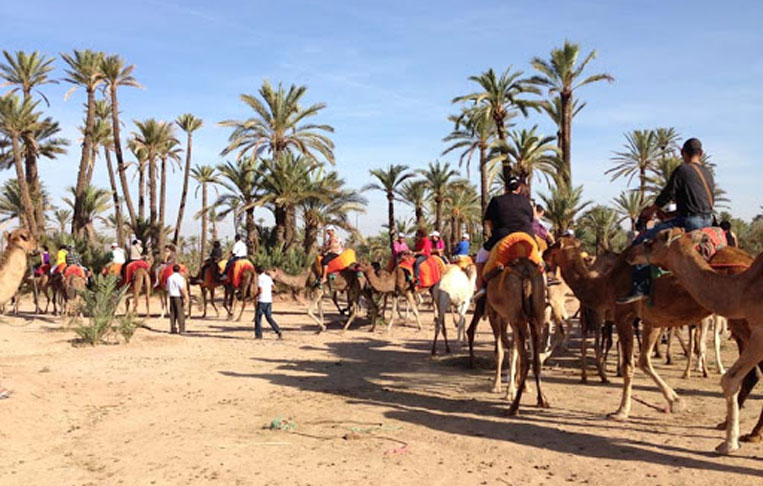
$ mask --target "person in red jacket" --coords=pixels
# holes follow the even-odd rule
[[[419,286],[420,264],[423,262],[432,254],[433,245],[431,240],[427,236],[426,230],[422,229],[418,229],[416,233],[417,240],[414,250],[414,254],[416,258],[414,265],[414,284]]]

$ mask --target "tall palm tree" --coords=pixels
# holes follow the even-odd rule
[[[625,150],[621,152],[616,152],[612,160],[617,165],[606,171],[606,175],[612,173],[612,180],[622,177],[628,177],[629,185],[634,176],[638,175],[639,181],[639,190],[641,205],[645,205],[648,179],[648,174],[653,168],[657,158],[658,150],[656,135],[653,130],[635,130],[625,134],[626,139]]]
[[[418,179],[420,180],[408,180],[400,187],[399,196],[403,202],[413,207],[414,209],[415,224],[417,228],[425,227],[425,222],[424,207],[428,190],[426,181]]]
[[[641,200],[640,192],[629,190],[627,190],[620,193],[618,197],[613,200],[615,210],[621,217],[621,221],[627,218],[630,222],[632,231],[636,231],[636,223],[641,213],[645,206]]]
[[[192,178],[198,183],[195,193],[197,197],[199,188],[202,190],[202,207],[199,215],[201,218],[201,236],[200,263],[201,265],[206,257],[207,226],[209,205],[208,198],[208,186],[219,183],[215,167],[208,165],[198,165],[191,170]]]
[[[72,233],[77,234],[81,233],[87,223],[82,212],[82,200],[86,189],[90,182],[87,178],[88,170],[92,148],[93,131],[95,120],[95,93],[97,88],[104,80],[101,68],[101,62],[104,56],[102,52],[98,52],[87,49],[81,51],[75,49],[72,54],[60,54],[68,66],[64,80],[74,85],[66,94],[67,99],[77,87],[81,86],[85,88],[87,95],[84,139],[75,190],[74,203],[74,213],[72,221]]]
[[[145,176],[148,166],[147,152],[136,144],[134,139],[130,139],[127,144],[130,151],[135,159],[135,161],[125,165],[128,166],[134,166],[138,177],[138,220],[145,220],[145,205],[146,187]]]
[[[562,122],[560,130],[562,160],[566,169],[564,181],[570,188],[572,183],[571,158],[571,135],[574,106],[574,91],[583,86],[605,80],[612,83],[614,79],[610,74],[601,73],[583,77],[583,72],[587,66],[597,55],[596,49],[592,51],[578,64],[580,49],[579,44],[565,40],[563,47],[552,49],[550,59],[546,60],[536,57],[532,59],[531,64],[540,74],[533,77],[531,81],[540,86],[548,88],[549,94],[554,93],[558,94],[560,99],[561,117]]]
[[[450,184],[449,196],[446,200],[446,210],[449,215],[450,238],[449,247],[451,249],[455,247],[463,234],[462,227],[464,224],[468,228],[481,222],[482,216],[480,205],[480,198],[474,186],[467,179],[460,179]]]
[[[365,185],[361,190],[363,192],[369,190],[378,190],[385,193],[388,203],[388,227],[389,245],[390,251],[392,251],[395,235],[395,227],[394,204],[395,199],[399,194],[400,187],[406,180],[415,176],[415,174],[409,171],[407,165],[395,164],[390,164],[387,169],[370,169],[371,176],[377,180],[377,182]]]
[[[174,125],[167,123],[166,130],[164,134],[165,138],[164,142],[161,146],[158,156],[161,161],[160,178],[159,217],[159,227],[164,228],[166,209],[166,182],[168,163],[172,164],[173,172],[175,167],[180,165],[181,158],[180,154],[183,150],[179,148],[180,141],[174,135]],[[158,248],[164,248],[164,237],[161,233],[158,243]]]
[[[239,212],[244,214],[244,224],[247,237],[247,243],[250,254],[256,252],[259,247],[259,239],[254,215],[255,209],[259,204],[259,198],[261,194],[261,174],[256,160],[248,158],[217,165],[217,169],[220,175],[219,185],[229,191],[218,198],[216,205],[224,205],[231,209],[236,208]],[[239,204],[229,202],[230,199],[237,199]],[[228,212],[221,212],[220,216],[225,216]],[[239,216],[234,213],[234,217]]]
[[[192,140],[193,132],[197,130],[203,126],[203,120],[189,113],[185,113],[177,118],[176,123],[187,135],[186,150],[186,162],[184,172],[183,186],[173,241],[177,247],[182,224],[186,202],[191,168]]]
[[[259,91],[259,96],[246,94],[240,96],[241,100],[254,111],[254,117],[244,120],[223,120],[220,125],[234,128],[229,138],[229,145],[221,152],[224,156],[237,150],[239,159],[247,154],[258,158],[263,152],[267,152],[277,159],[285,150],[293,150],[314,161],[318,161],[318,155],[330,163],[334,162],[333,143],[326,134],[333,133],[333,127],[325,124],[304,123],[307,119],[316,115],[325,107],[325,103],[316,103],[305,108],[299,103],[307,90],[306,86],[291,85],[287,91],[280,82],[275,90],[266,79]]]
[[[671,156],[678,156],[678,142],[680,138],[680,135],[674,127],[663,127],[655,129],[655,143],[660,154],[660,159],[665,159]]]
[[[34,236],[38,236],[38,225],[36,221],[33,203],[29,186],[25,177],[22,156],[21,144],[22,138],[31,144],[30,138],[39,125],[39,112],[35,111],[38,103],[29,100],[23,101],[14,93],[9,93],[0,98],[0,133],[4,134],[11,142],[12,151],[21,198],[23,213],[23,221]]]
[[[114,210],[114,226],[116,234],[116,241],[121,245],[125,244],[124,231],[124,225],[117,183],[111,156],[111,151],[114,147],[114,143],[111,126],[109,120],[111,113],[111,105],[105,100],[98,100],[96,103],[96,118],[93,135],[93,145],[94,149],[93,164],[94,166],[100,146],[103,148],[109,179]]]
[[[117,161],[117,167],[123,195],[132,225],[136,225],[138,217],[133,204],[126,175],[126,166],[121,144],[118,97],[118,90],[119,86],[142,88],[141,84],[132,76],[134,65],[125,65],[125,61],[119,55],[109,55],[102,58],[101,67],[105,83],[108,88],[111,108],[111,115],[114,150]]]
[[[596,254],[597,256],[602,252],[606,252],[611,250],[611,241],[617,228],[616,221],[617,213],[611,208],[601,205],[596,205],[585,213],[580,219],[580,224],[582,228],[593,233],[595,240]]]
[[[425,185],[429,192],[429,196],[433,201],[435,205],[435,222],[434,226],[436,231],[441,232],[443,228],[443,207],[452,179],[458,176],[458,172],[450,167],[450,163],[441,164],[438,160],[434,163],[429,163],[428,168],[417,171],[423,178]]]
[[[15,218],[23,222],[24,212],[21,191],[19,187],[18,179],[7,179],[0,190],[0,222],[4,222]],[[47,209],[50,205],[49,195],[42,186],[40,194],[43,207]]]
[[[562,147],[562,137],[561,132],[563,124],[562,101],[561,97],[558,93],[549,100],[544,101],[539,104],[540,108],[548,115],[557,127],[556,138],[557,146],[561,155]],[[579,103],[580,99],[573,99],[571,109],[572,113],[571,117],[572,119],[588,104],[585,102]]]
[[[577,216],[590,202],[583,202],[582,197],[583,186],[579,186],[570,188],[563,179],[558,181],[556,185],[552,186],[549,194],[541,194],[540,196],[544,203],[546,209],[545,218],[552,222],[554,231],[558,236],[571,228]]]
[[[490,173],[495,174],[500,166],[503,173],[510,172],[525,180],[530,194],[532,194],[532,185],[533,175],[537,172],[545,175],[547,181],[559,174],[564,174],[565,166],[560,161],[558,149],[553,142],[555,137],[546,137],[536,133],[537,125],[528,130],[524,129],[510,132],[508,141],[497,141],[489,164],[491,166]],[[505,166],[509,165],[508,172]]]
[[[17,51],[12,54],[7,51],[2,51],[7,63],[0,63],[0,78],[4,79],[6,85],[12,86],[11,92],[21,91],[24,101],[32,101],[32,90],[44,84],[58,84],[57,80],[51,79],[49,75],[54,69],[53,64],[54,58],[47,57],[35,51],[30,54],[23,51]],[[37,159],[40,154],[41,137],[45,131],[50,130],[58,131],[58,125],[50,119],[46,119],[39,124],[38,129],[28,137],[31,143],[23,143],[23,151],[25,159],[25,176],[31,192],[31,197],[35,206],[35,216],[38,226],[38,231],[44,231],[44,211],[40,195],[41,185],[38,172]],[[42,91],[37,90],[37,92],[49,106],[49,101]]]
[[[81,203],[83,218],[86,222],[83,228],[84,234],[91,244],[96,244],[98,240],[98,236],[94,224],[95,220],[106,221],[105,213],[111,208],[111,196],[110,191],[89,185],[86,189],[82,198]],[[64,202],[73,210],[75,205],[76,188],[70,186],[69,191],[73,198],[63,198]]]
[[[493,142],[495,134],[495,125],[492,117],[488,116],[487,110],[480,110],[473,107],[469,108],[464,107],[459,115],[451,115],[448,119],[454,123],[454,130],[442,140],[452,144],[441,154],[446,155],[452,151],[463,150],[459,160],[460,166],[466,161],[468,178],[470,161],[475,151],[479,151],[479,163],[481,190],[481,212],[485,213],[489,198],[489,184],[487,167],[488,155],[488,149]]]
[[[527,116],[527,109],[537,104],[521,97],[522,95],[530,93],[539,94],[539,90],[522,78],[523,72],[519,71],[512,73],[510,65],[499,77],[492,68],[478,76],[470,76],[469,80],[479,85],[480,91],[475,92],[454,98],[453,103],[467,103],[467,106],[473,106],[484,116],[493,120],[498,139],[506,141],[508,121],[516,115],[517,109]]]

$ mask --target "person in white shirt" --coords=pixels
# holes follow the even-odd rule
[[[231,251],[231,256],[226,264],[224,271],[221,277],[221,282],[226,282],[228,278],[229,271],[235,261],[242,259],[247,258],[248,254],[247,246],[240,235],[236,234],[234,239],[235,241]]]
[[[169,304],[170,334],[180,333],[181,334],[185,332],[184,300],[188,300],[188,295],[187,291],[186,280],[180,272],[180,265],[176,264],[173,267],[173,272],[167,281],[167,290],[169,298]]]
[[[126,261],[126,254],[124,250],[115,242],[111,244],[111,263],[118,264],[124,264]]]
[[[263,314],[273,330],[277,333],[278,339],[282,339],[282,333],[278,325],[272,316],[272,299],[273,279],[264,269],[260,268],[260,272],[257,278],[257,305],[254,322],[255,326],[255,339],[262,339],[262,328],[261,323]]]

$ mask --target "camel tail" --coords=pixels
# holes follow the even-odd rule
[[[531,319],[533,318],[533,306],[532,302],[533,294],[533,283],[531,277],[523,277],[522,282],[522,308],[525,315]]]

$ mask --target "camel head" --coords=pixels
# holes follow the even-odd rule
[[[28,254],[37,250],[37,242],[28,229],[22,228],[19,228],[10,233],[4,233],[9,247],[16,247],[21,249]]]
[[[562,236],[548,248],[543,254],[543,258],[546,264],[552,269],[558,267],[562,261],[570,252],[577,251],[580,245],[579,241],[573,237],[569,236]]]
[[[667,258],[670,247],[683,236],[687,233],[681,228],[671,228],[660,232],[656,237],[650,240],[646,240],[639,244],[632,246],[628,251],[626,259],[630,264],[651,264],[665,267],[667,263]]]

